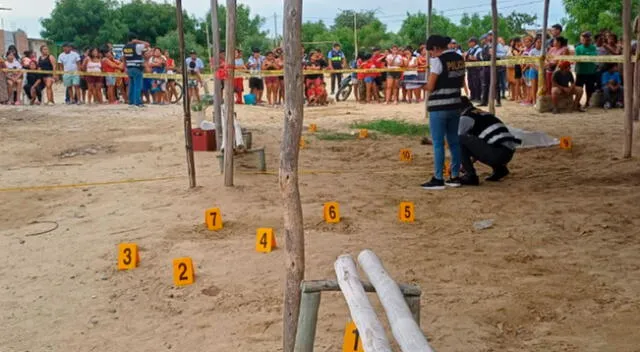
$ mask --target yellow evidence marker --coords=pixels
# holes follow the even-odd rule
[[[343,347],[342,352],[364,352],[364,348],[363,348],[359,333],[355,324],[352,320],[346,325],[344,334],[343,343]]]
[[[360,128],[359,133],[358,137],[361,139],[364,139],[368,137],[368,130],[366,129],[361,129]]]
[[[138,250],[137,244],[133,243],[122,243],[118,245],[118,270],[127,270],[136,268],[138,265],[140,260]]]
[[[398,216],[399,220],[402,222],[414,222],[415,220],[415,210],[414,203],[412,202],[401,202],[399,207]]]
[[[208,230],[214,231],[222,229],[223,227],[221,212],[219,208],[210,208],[205,211],[205,222],[207,226]]]
[[[276,239],[272,228],[258,228],[256,234],[256,251],[263,253],[268,253],[272,251],[276,246]]]
[[[340,217],[339,204],[336,202],[329,202],[324,204],[324,220],[328,223],[339,223],[340,221]]]
[[[189,257],[184,257],[182,258],[178,258],[173,260],[173,272],[174,284],[177,286],[182,286],[189,285],[194,283],[195,279],[194,269],[192,259]]]
[[[560,148],[566,150],[571,150],[572,148],[572,138],[569,136],[565,136],[560,138]]]
[[[317,125],[315,124],[310,124],[308,128],[308,131],[312,133],[318,132],[317,131]]]
[[[413,155],[411,150],[409,149],[400,149],[400,161],[411,162],[413,159]]]

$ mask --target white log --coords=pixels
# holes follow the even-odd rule
[[[398,285],[387,273],[380,260],[372,250],[363,250],[358,257],[358,262],[374,287],[387,315],[394,337],[403,352],[433,352],[418,324],[414,319],[410,310]]]
[[[349,307],[352,318],[358,330],[365,352],[392,352],[391,348],[383,327],[367,297],[358,274],[354,260],[350,255],[341,255],[336,261],[334,265],[337,277],[338,283]]]
[[[233,144],[235,148],[243,148],[245,145],[243,138],[242,131],[241,127],[234,113],[234,139]],[[222,146],[226,146],[226,119],[222,119],[222,129],[223,133],[222,138]],[[221,108],[223,116],[226,116],[226,109],[224,103]]]

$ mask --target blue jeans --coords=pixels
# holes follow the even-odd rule
[[[141,68],[136,68],[128,67],[127,71],[129,79],[129,89],[128,93],[129,97],[129,105],[142,105],[142,97],[141,99],[143,76]]]
[[[445,136],[448,143],[451,155],[451,177],[458,177],[460,168],[461,156],[459,141],[458,130],[460,118],[460,114],[459,110],[446,110],[442,111],[435,111],[429,112],[429,124],[432,138],[434,153],[435,179],[443,180],[443,173],[445,157],[445,151],[444,144]]]

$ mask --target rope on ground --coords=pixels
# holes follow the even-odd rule
[[[25,237],[28,237],[37,236],[49,233],[56,230],[59,226],[58,222],[52,221],[33,221],[28,224],[28,225],[37,224],[51,224],[55,225],[51,228],[47,230],[39,232],[26,234]]]

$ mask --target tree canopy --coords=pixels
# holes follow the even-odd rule
[[[580,32],[589,31],[596,33],[603,29],[608,29],[620,35],[623,33],[621,20],[622,16],[622,1],[597,0],[563,0],[567,16],[564,20],[566,35],[568,39],[575,42],[579,40]],[[638,7],[640,0],[632,0],[632,7],[634,12]]]

